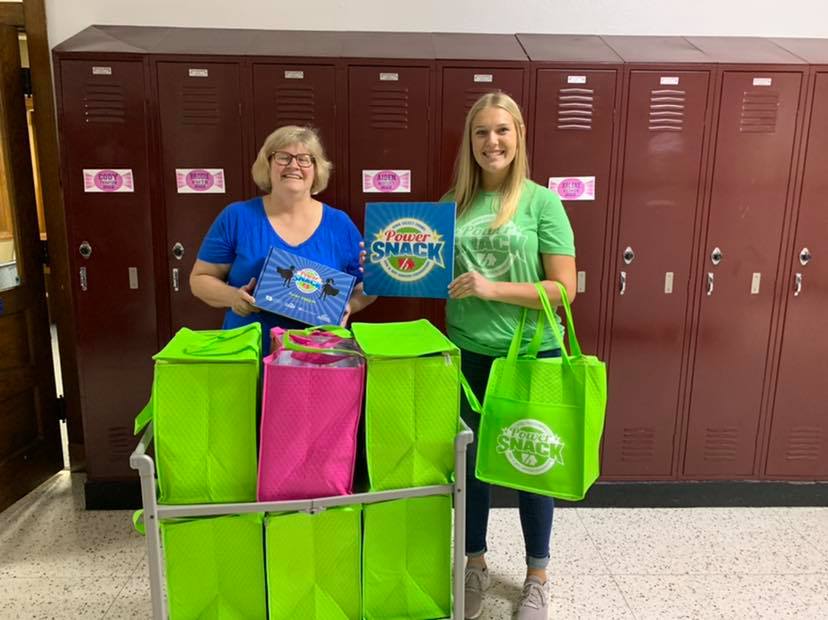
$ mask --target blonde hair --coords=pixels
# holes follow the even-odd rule
[[[500,206],[497,214],[491,225],[491,229],[496,229],[510,221],[516,212],[524,182],[529,175],[529,168],[525,136],[525,124],[519,106],[509,95],[501,92],[485,94],[474,103],[466,116],[463,137],[456,161],[453,186],[451,191],[457,204],[457,217],[467,210],[475,198],[482,185],[482,171],[474,156],[472,148],[472,123],[477,114],[484,109],[492,107],[501,108],[510,114],[514,123],[517,136],[516,152],[505,180],[499,189],[500,197]]]
[[[309,153],[314,159],[314,179],[310,194],[316,194],[324,190],[327,186],[333,164],[327,159],[318,133],[312,127],[302,127],[294,125],[288,125],[279,128],[272,132],[265,140],[251,169],[251,174],[255,183],[263,192],[270,193],[272,189],[270,173],[270,157],[273,152],[284,148],[292,144],[300,144],[306,147]]]

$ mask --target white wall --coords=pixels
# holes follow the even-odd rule
[[[519,32],[625,34],[729,35],[828,37],[828,0],[407,0],[111,0],[45,0],[50,44],[55,45],[92,24],[150,25],[277,29],[423,31],[512,33]]]

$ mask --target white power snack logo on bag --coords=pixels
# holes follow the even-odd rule
[[[531,475],[539,475],[546,472],[556,465],[564,465],[563,456],[564,444],[559,437],[540,421],[531,419],[524,419],[516,422],[507,428],[502,429],[497,440],[497,454],[504,454],[513,467],[519,471]]]

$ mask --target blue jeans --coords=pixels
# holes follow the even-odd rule
[[[471,410],[465,398],[461,396],[461,416],[474,433],[475,437],[467,452],[466,555],[471,556],[483,555],[487,550],[486,539],[490,500],[490,485],[477,479],[475,475],[477,440],[480,416]],[[520,519],[525,545],[527,567],[544,568],[548,565],[550,557],[550,544],[554,507],[554,499],[518,490]],[[468,351],[461,350],[461,365],[463,373],[478,399],[482,402],[492,363],[495,358]],[[560,357],[560,349],[539,352],[538,357]]]

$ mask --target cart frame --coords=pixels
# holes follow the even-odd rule
[[[313,514],[331,507],[358,504],[368,504],[398,499],[439,495],[452,495],[454,508],[452,589],[453,597],[453,619],[464,618],[464,582],[467,448],[473,442],[473,433],[463,421],[459,419],[459,430],[454,442],[455,471],[453,484],[425,486],[314,499],[266,502],[175,505],[157,503],[155,462],[147,453],[153,438],[153,423],[147,426],[129,460],[131,468],[139,472],[141,489],[153,615],[153,620],[167,620],[168,614],[164,598],[162,563],[163,553],[160,536],[160,520],[187,517],[204,517],[259,512],[296,512],[303,511]]]

